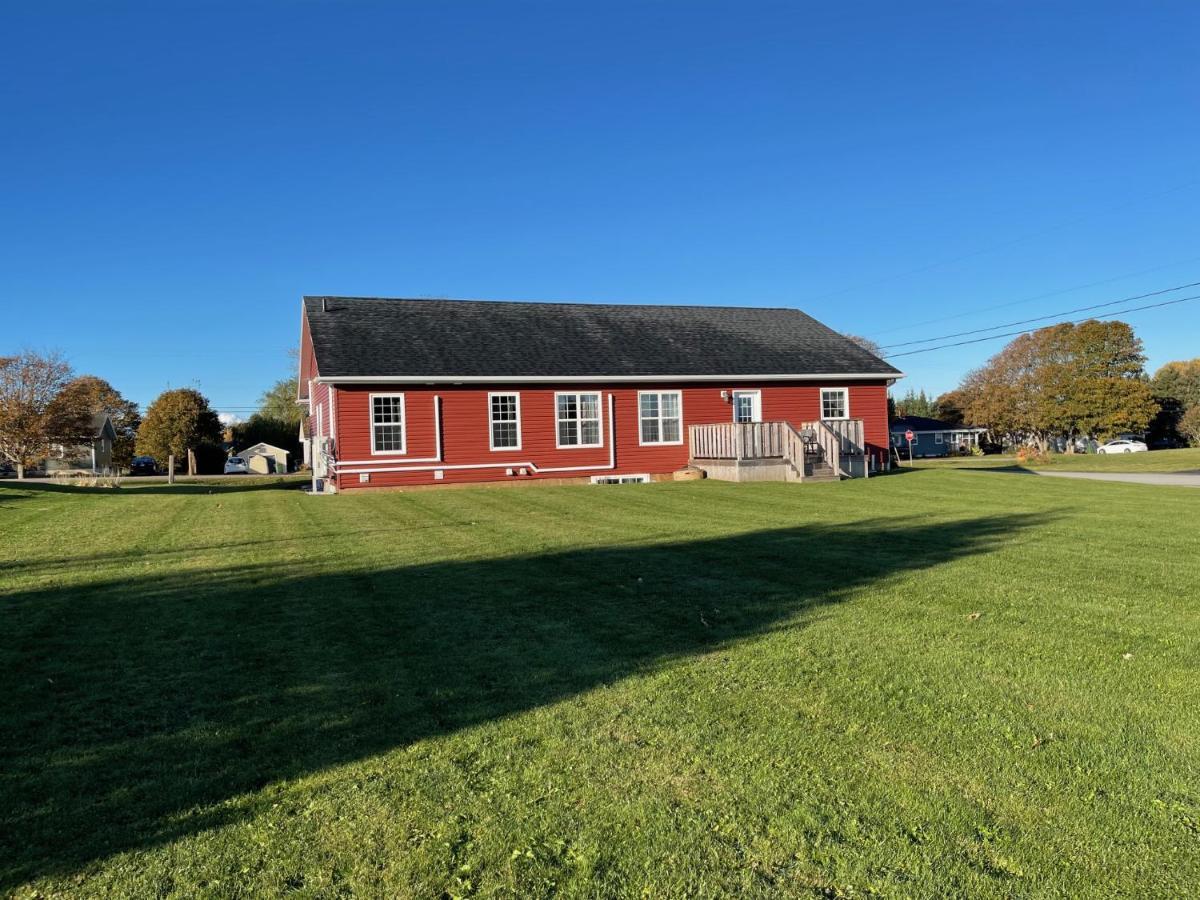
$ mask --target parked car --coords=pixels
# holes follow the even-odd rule
[[[1144,452],[1148,450],[1147,446],[1143,441],[1124,439],[1115,439],[1098,446],[1096,453],[1101,454],[1127,453],[1138,452]]]
[[[242,457],[232,456],[226,459],[224,466],[224,474],[250,474],[250,469],[247,460]]]
[[[131,461],[129,469],[130,476],[150,475],[154,475],[158,474],[158,467],[156,462],[153,457],[147,456],[135,456]]]
[[[1177,437],[1163,436],[1154,439],[1150,441],[1150,445],[1151,449],[1177,449],[1186,448],[1188,445],[1186,441]]]

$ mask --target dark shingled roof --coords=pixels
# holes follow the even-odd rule
[[[900,374],[894,367],[799,310],[779,308],[633,305],[330,297],[303,298],[320,375],[324,378],[381,376],[394,377],[496,376],[500,377],[667,376],[874,374],[889,378]]]
[[[890,432],[903,432],[910,429],[915,432],[938,431],[960,431],[973,430],[975,426],[960,424],[956,425],[930,418],[912,415],[912,416],[897,417],[891,420],[890,427]]]

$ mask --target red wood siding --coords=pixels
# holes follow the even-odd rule
[[[820,418],[820,388],[848,387],[850,417],[863,419],[867,445],[883,461],[888,445],[886,383],[840,382],[834,379],[821,383],[626,385],[615,387],[598,385],[386,386],[339,386],[329,391],[336,414],[336,456],[341,473],[336,480],[339,489],[436,483],[433,467],[442,469],[444,483],[509,480],[504,468],[533,464],[540,472],[529,471],[525,478],[557,478],[619,473],[668,473],[683,467],[688,461],[687,425],[731,421],[733,407],[721,398],[721,390],[761,390],[763,421],[785,420],[797,425]],[[556,392],[601,393],[602,448],[556,448]],[[683,439],[678,445],[641,446],[639,439],[639,391],[682,391]],[[401,393],[405,395],[406,449],[405,454],[371,454],[369,396],[373,393]],[[521,450],[492,451],[489,445],[489,392],[519,393]],[[609,469],[609,395],[615,409],[616,466]],[[441,398],[443,452],[439,463],[428,461],[437,456],[435,398]],[[313,414],[319,401],[330,409],[324,386],[315,385]],[[380,469],[421,466],[423,471],[385,472]],[[369,483],[360,483],[358,470],[371,470]],[[545,471],[563,467],[588,467],[574,471]],[[485,466],[458,470],[454,466]]]
[[[334,412],[331,408],[333,390],[330,386],[313,382],[308,414],[306,422],[306,433],[312,443],[312,451],[310,457],[310,465],[315,466],[319,450],[318,437],[332,439],[331,428],[334,424]],[[336,452],[336,441],[333,450]]]
[[[317,362],[308,324],[307,316],[302,315],[300,344],[299,349],[299,395],[301,399],[309,396],[309,380],[318,377]]]

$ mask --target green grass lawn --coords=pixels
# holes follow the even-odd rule
[[[1029,478],[990,472],[920,470],[882,478],[828,485],[689,483],[640,486],[452,490],[312,498],[294,489],[187,486],[85,491],[0,486],[0,894],[93,896],[777,896],[886,897],[1185,896],[1200,883],[1200,495],[1184,489]]]
[[[1033,468],[1053,468],[1065,471],[1134,472],[1200,472],[1200,448],[1189,448],[1114,455],[1084,454],[1052,454],[1047,463],[1031,464]],[[997,468],[1018,466],[1016,456],[985,456],[981,457],[956,457],[936,459],[915,459],[913,468]]]

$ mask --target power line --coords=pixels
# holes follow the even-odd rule
[[[886,355],[881,358],[890,359],[919,354],[978,343],[1001,338],[1015,336],[1032,332],[1040,329],[1024,329],[1016,331],[1004,333],[921,349]],[[1200,294],[1193,296],[1115,311],[1105,315],[1110,316],[1123,315],[1127,313],[1169,306],[1200,299]],[[1097,317],[1086,317],[1078,320],[1060,322],[1054,324],[1078,324]]]
[[[976,334],[1030,323],[1112,306],[1199,286],[1200,281],[1190,283],[1145,293],[1103,303],[1091,305],[1031,318],[993,326],[888,345],[882,345],[880,349],[888,349],[909,346]]]
[[[979,313],[992,311],[1070,293],[1168,269],[1190,264],[1200,261],[1200,256],[1132,272],[1125,273],[1108,278],[1034,295],[1020,299],[977,308],[924,320],[909,322],[892,328],[871,332],[868,336],[874,337],[912,329],[939,322],[968,317]]]

